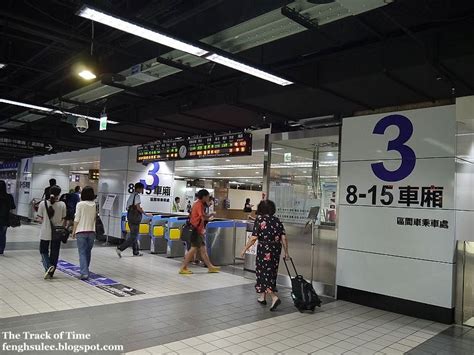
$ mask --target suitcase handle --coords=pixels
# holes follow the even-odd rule
[[[283,260],[289,276],[291,279],[291,274],[285,257],[284,256]],[[289,259],[291,262],[293,268],[295,272],[295,277],[298,276],[298,272],[297,271],[294,263],[292,258],[290,257]]]

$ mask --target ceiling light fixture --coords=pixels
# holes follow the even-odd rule
[[[79,76],[86,80],[92,80],[96,78],[96,75],[89,70],[83,70],[77,74],[79,75]]]
[[[207,50],[197,47],[174,38],[166,34],[158,32],[159,31],[149,29],[120,18],[114,15],[110,15],[84,4],[77,13],[78,16],[94,21],[143,38],[166,46],[172,48],[201,57],[209,52]]]
[[[162,30],[153,30],[137,24],[133,23],[128,20],[104,12],[85,4],[76,14],[79,16],[102,24],[137,36],[199,57],[203,57],[208,60],[231,68],[256,77],[284,86],[294,84],[290,81],[265,71],[217,53],[210,47],[207,49],[196,46],[177,39],[167,34]]]
[[[3,103],[18,106],[32,109],[52,114],[70,115],[76,117],[80,117],[85,118],[89,120],[96,121],[100,122],[100,118],[84,115],[67,111],[40,106],[17,101],[0,98],[0,103]],[[112,121],[108,120],[108,123],[113,124],[117,124],[120,122]]]
[[[218,54],[213,53],[205,57],[206,59],[239,71],[274,83],[283,86],[291,85],[293,82],[277,76],[243,63],[237,61],[223,56]]]

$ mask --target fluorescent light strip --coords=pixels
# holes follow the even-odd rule
[[[98,10],[92,8],[88,6],[83,6],[76,15],[117,29],[169,47],[198,56],[202,56],[208,53],[208,51],[173,38],[161,33],[143,27],[121,19],[115,16],[110,15]]]
[[[256,68],[251,66],[217,54],[212,54],[205,57],[206,59],[228,67],[242,72],[274,83],[283,86],[291,85],[293,82],[287,80],[277,76]]]
[[[294,83],[287,80],[251,66],[226,57],[215,53],[212,53],[205,49],[189,44],[153,30],[151,30],[126,20],[121,19],[116,16],[105,13],[86,5],[84,5],[77,13],[78,16],[88,19],[143,38],[199,57],[205,57],[206,59],[242,72],[277,84],[283,86],[290,85]]]
[[[81,117],[85,118],[89,120],[100,122],[100,118],[93,117],[62,110],[55,109],[39,106],[21,102],[4,99],[0,98],[0,103],[3,103],[18,106],[32,109],[49,113],[58,114],[63,114],[70,115],[76,117]],[[119,122],[108,120],[109,125],[110,124],[118,124]]]

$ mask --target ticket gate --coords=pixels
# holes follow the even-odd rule
[[[206,245],[209,257],[213,264],[218,265],[228,265],[233,264],[238,253],[237,244],[241,250],[244,244],[245,246],[247,224],[245,221],[235,220],[216,220],[208,223],[206,229]]]
[[[151,220],[150,225],[150,250],[151,254],[165,254],[167,251],[167,241],[165,238],[167,224],[169,216],[158,215],[154,215]]]
[[[165,238],[167,242],[166,256],[170,258],[180,257],[184,256],[186,251],[186,247],[185,243],[181,239],[181,235],[183,226],[187,222],[188,218],[187,216],[179,216],[177,217],[172,217],[168,218],[166,231]]]
[[[139,245],[139,249],[144,250],[150,250],[150,240],[151,242],[150,233],[150,223],[151,217],[143,215],[142,220],[139,227],[139,232],[137,240]],[[126,238],[130,231],[130,228],[127,219],[127,213],[122,213],[121,223],[122,227],[122,235]]]

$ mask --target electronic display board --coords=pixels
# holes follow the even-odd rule
[[[222,135],[183,139],[159,141],[154,143],[140,146],[137,150],[137,162],[142,163],[146,163],[162,161],[170,161],[226,157],[252,155],[252,133],[241,132]]]

